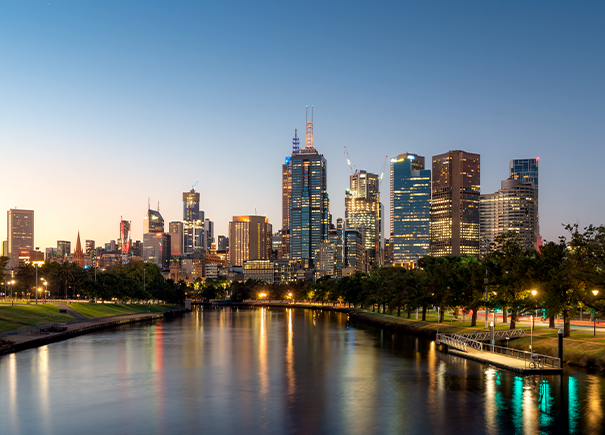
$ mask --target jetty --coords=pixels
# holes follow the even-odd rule
[[[492,329],[489,331],[466,334],[437,334],[436,343],[445,346],[448,353],[479,362],[492,365],[497,367],[522,374],[559,374],[563,372],[561,359],[545,355],[495,345],[495,340],[518,338],[526,335],[524,330],[516,330],[496,331]]]

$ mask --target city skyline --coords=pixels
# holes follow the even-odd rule
[[[15,42],[6,48],[4,59],[14,67],[0,71],[5,87],[1,112],[6,186],[0,199],[0,208],[35,210],[35,244],[41,248],[56,247],[59,239],[75,244],[78,232],[83,240],[96,240],[97,246],[119,238],[118,223],[122,219],[132,222],[132,240],[141,240],[148,199],[154,208],[157,203],[166,222],[181,220],[181,196],[199,180],[200,208],[215,225],[215,236],[228,234],[227,225],[233,215],[265,214],[276,231],[281,225],[281,165],[291,149],[292,129],[304,130],[304,106],[314,104],[315,147],[325,156],[329,167],[327,186],[333,220],[344,216],[344,193],[350,181],[344,149],[346,145],[355,168],[379,174],[385,158],[409,152],[429,157],[458,149],[481,155],[481,194],[497,192],[512,160],[541,157],[540,232],[545,241],[566,234],[560,223],[602,224],[605,206],[595,200],[580,178],[559,176],[574,167],[572,156],[592,156],[578,164],[598,182],[603,151],[603,59],[593,54],[603,51],[605,7],[594,2],[575,6],[554,2],[517,6],[474,3],[471,10],[442,2],[437,8],[426,5],[392,5],[366,10],[355,4],[345,12],[335,5],[324,5],[321,15],[297,10],[293,20],[308,23],[313,32],[291,32],[289,19],[294,9],[238,4],[228,11],[220,6],[146,7],[142,21],[127,18],[140,13],[142,3],[119,6],[120,15],[112,2],[99,7],[60,1],[49,4],[4,4],[0,36]],[[312,68],[302,68],[303,53],[312,46]],[[388,198],[388,183],[382,183],[381,198]],[[385,216],[389,216],[389,203],[384,199]],[[4,212],[0,224],[7,226]]]

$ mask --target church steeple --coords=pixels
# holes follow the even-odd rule
[[[84,253],[83,252],[81,246],[79,231],[78,232],[78,233],[76,245],[75,250],[73,256],[73,262],[80,266],[80,267],[84,267],[85,265]]]

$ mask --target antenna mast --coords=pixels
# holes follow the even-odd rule
[[[308,123],[308,106],[306,106],[306,148],[313,148],[313,105],[312,108],[312,121]]]

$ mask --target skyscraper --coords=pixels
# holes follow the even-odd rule
[[[480,217],[479,213],[480,193],[480,155],[457,150],[440,155],[434,156],[432,164],[433,170],[431,217],[431,254],[435,256],[464,255],[478,256],[480,241]]]
[[[539,224],[538,186],[539,178],[539,157],[526,159],[514,159],[510,161],[509,169],[510,173],[509,178],[518,180],[522,183],[533,182],[536,192],[536,209],[537,241],[537,247],[539,248],[542,244],[542,240],[540,235]]]
[[[149,209],[147,214],[144,219],[143,228],[143,234],[153,233],[164,232],[164,220],[159,212]]]
[[[204,249],[204,212],[199,210],[199,193],[195,192],[193,188],[191,191],[183,193],[183,250],[185,254],[190,254],[196,251],[200,251]]]
[[[318,251],[321,242],[327,238],[329,225],[329,203],[327,189],[327,160],[313,147],[313,120],[307,123],[307,134],[306,147],[292,154],[290,162],[292,169],[292,189],[290,203],[290,261],[297,261],[309,260],[312,264]]]
[[[120,219],[120,248],[122,255],[127,255],[130,253],[131,237],[131,222],[126,220]]]
[[[488,249],[495,241],[496,237],[506,232],[511,231],[518,233],[522,246],[526,249],[538,249],[537,190],[532,182],[523,183],[518,179],[509,179],[501,182],[501,189],[494,193],[481,195],[480,214],[481,253],[486,254]]]
[[[204,230],[205,237],[204,240],[204,249],[208,251],[212,248],[212,243],[214,243],[214,222],[209,220],[208,218],[205,219]]]
[[[395,264],[414,264],[423,256],[429,254],[430,238],[431,174],[430,170],[425,169],[425,157],[414,154],[405,153],[390,159],[390,224],[389,261]]]
[[[69,241],[57,241],[57,260],[60,262],[64,262],[70,256],[71,252],[71,242]]]
[[[19,250],[34,250],[34,210],[9,209],[7,213],[7,253],[9,258],[8,267],[14,269],[18,267],[19,263]]]
[[[179,255],[183,255],[183,223],[179,221],[174,221],[169,223],[169,232],[171,236],[171,255],[174,256]]]
[[[345,201],[345,219],[347,229],[352,228],[358,228],[363,234],[364,248],[368,253],[368,258],[370,265],[377,264],[380,262],[381,232],[381,206],[379,200],[379,176],[362,170],[350,176],[350,189],[346,190]]]
[[[290,203],[292,192],[292,173],[291,156],[287,156],[282,167],[282,219],[281,242],[278,255],[279,258],[284,259],[288,259],[290,255]],[[295,135],[292,141],[292,154],[297,154],[300,150],[300,143],[297,134],[297,129],[295,129]]]
[[[250,260],[267,260],[271,259],[272,242],[272,226],[264,216],[233,216],[232,220],[229,224],[229,244],[230,264],[233,266],[243,266],[244,262]]]
[[[159,268],[164,268],[168,267],[168,263],[171,251],[171,239],[169,234],[164,233],[164,220],[159,212],[149,209],[144,221],[143,248],[142,256],[144,261],[156,264]]]
[[[217,245],[218,243],[217,250],[220,251],[227,251],[229,248],[229,238],[223,235],[219,235]]]

